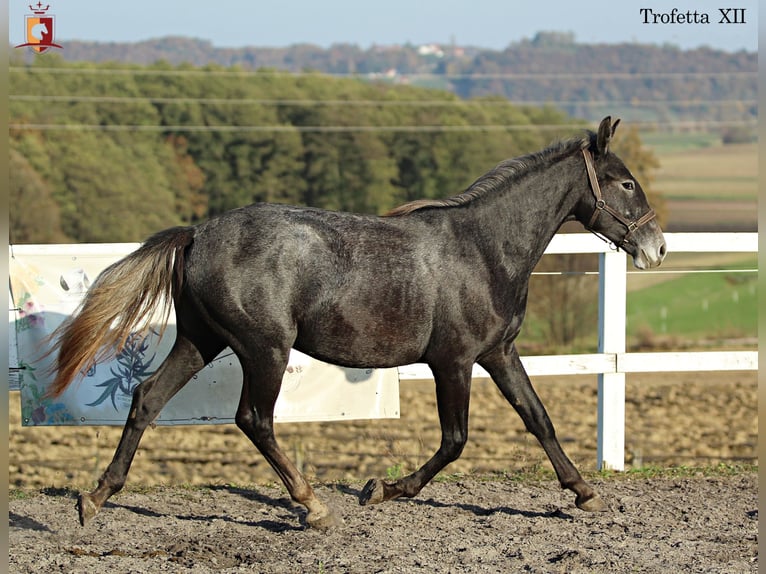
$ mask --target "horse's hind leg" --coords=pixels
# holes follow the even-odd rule
[[[400,497],[414,497],[439,472],[448,464],[458,458],[462,452],[468,437],[468,422],[471,376],[471,364],[466,367],[441,368],[431,365],[435,377],[437,404],[442,436],[439,449],[423,466],[413,473],[394,482],[372,479],[364,487],[359,497],[359,503],[363,505],[374,504]]]
[[[576,504],[578,508],[588,511],[599,511],[606,510],[606,505],[589,484],[583,480],[576,468],[564,452],[555,434],[554,428],[542,403],[536,393],[522,364],[515,346],[511,344],[508,348],[500,348],[479,363],[485,368],[505,397],[518,413],[528,429],[540,442],[552,464],[562,487],[573,491],[576,495]]]
[[[240,356],[244,375],[242,395],[236,416],[236,424],[260,451],[284,483],[293,500],[305,506],[308,511],[306,522],[309,527],[324,529],[343,523],[333,512],[316,497],[310,485],[280,448],[274,435],[273,424],[274,407],[278,396],[289,353],[289,348],[285,350],[274,350],[256,354],[246,357]]]
[[[154,374],[140,384],[134,391],[131,408],[118,446],[111,462],[99,480],[97,488],[89,493],[80,495],[78,503],[80,522],[83,526],[95,516],[106,500],[122,488],[139,443],[145,429],[159,414],[162,408],[189,380],[193,374],[203,367],[213,357],[204,358],[193,343],[179,333],[171,352]]]

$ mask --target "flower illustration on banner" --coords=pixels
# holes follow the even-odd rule
[[[45,325],[45,316],[43,307],[34,301],[31,294],[27,292],[23,294],[19,303],[18,312],[18,317],[16,321],[16,331],[20,332],[35,328],[43,328]]]
[[[20,361],[19,366],[24,370],[24,379],[22,393],[22,416],[25,426],[29,421],[35,425],[48,424],[63,424],[72,422],[74,419],[63,403],[55,401],[46,395],[44,391],[38,383],[35,374],[35,367]],[[32,382],[26,382],[28,377]]]
[[[104,389],[103,393],[93,402],[86,406],[98,406],[110,397],[115,410],[119,410],[117,403],[117,397],[126,397],[130,400],[135,389],[144,379],[153,374],[154,371],[148,371],[151,364],[156,356],[156,352],[147,361],[146,353],[150,346],[148,341],[150,334],[142,338],[139,334],[134,333],[129,336],[124,347],[115,358],[117,365],[110,369],[112,377],[95,386]]]

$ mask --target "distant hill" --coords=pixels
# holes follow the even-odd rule
[[[577,43],[572,33],[540,32],[534,38],[511,44],[502,51],[452,45],[414,45],[374,46],[364,49],[356,45],[338,44],[327,48],[306,44],[278,47],[217,48],[208,41],[182,37],[168,37],[133,43],[107,43],[64,41],[60,55],[68,61],[109,62],[151,64],[161,61],[174,65],[187,63],[196,66],[216,65],[246,69],[269,68],[297,72],[310,70],[337,75],[353,75],[368,79],[446,89],[464,98],[497,94],[518,103],[551,104],[572,116],[594,121],[616,110],[627,120],[678,124],[682,130],[753,127],[757,117],[757,53],[742,51],[733,53],[707,48],[684,50],[670,44],[662,46],[630,43],[593,45]],[[11,50],[13,59],[33,59],[32,53]]]

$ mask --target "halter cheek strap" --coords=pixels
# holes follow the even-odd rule
[[[583,149],[582,152],[584,157],[590,185],[596,200],[594,211],[586,228],[601,238],[601,235],[592,228],[602,212],[608,213],[627,228],[627,232],[617,247],[623,247],[629,239],[630,235],[638,228],[652,220],[656,217],[656,212],[652,209],[636,220],[629,221],[618,212],[607,204],[603,198],[596,174],[592,156],[588,149]]]

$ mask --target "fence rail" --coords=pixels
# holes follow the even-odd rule
[[[589,354],[534,356],[523,357],[522,362],[530,376],[598,374],[598,431],[597,464],[599,468],[624,470],[625,422],[625,373],[660,372],[742,371],[758,369],[757,351],[663,352],[628,353],[626,349],[627,268],[626,254],[616,251],[590,234],[564,234],[555,236],[545,254],[599,254],[599,285],[598,352]],[[756,253],[758,246],[757,233],[674,233],[665,235],[669,253]],[[434,378],[427,365],[418,363],[399,367],[399,377],[402,381]],[[88,246],[97,251],[127,253],[138,245],[119,244],[107,246]],[[48,253],[71,250],[72,246],[34,246]],[[474,365],[473,374],[474,378],[485,378],[489,375],[479,365]],[[27,246],[16,246],[17,251],[25,251]]]

